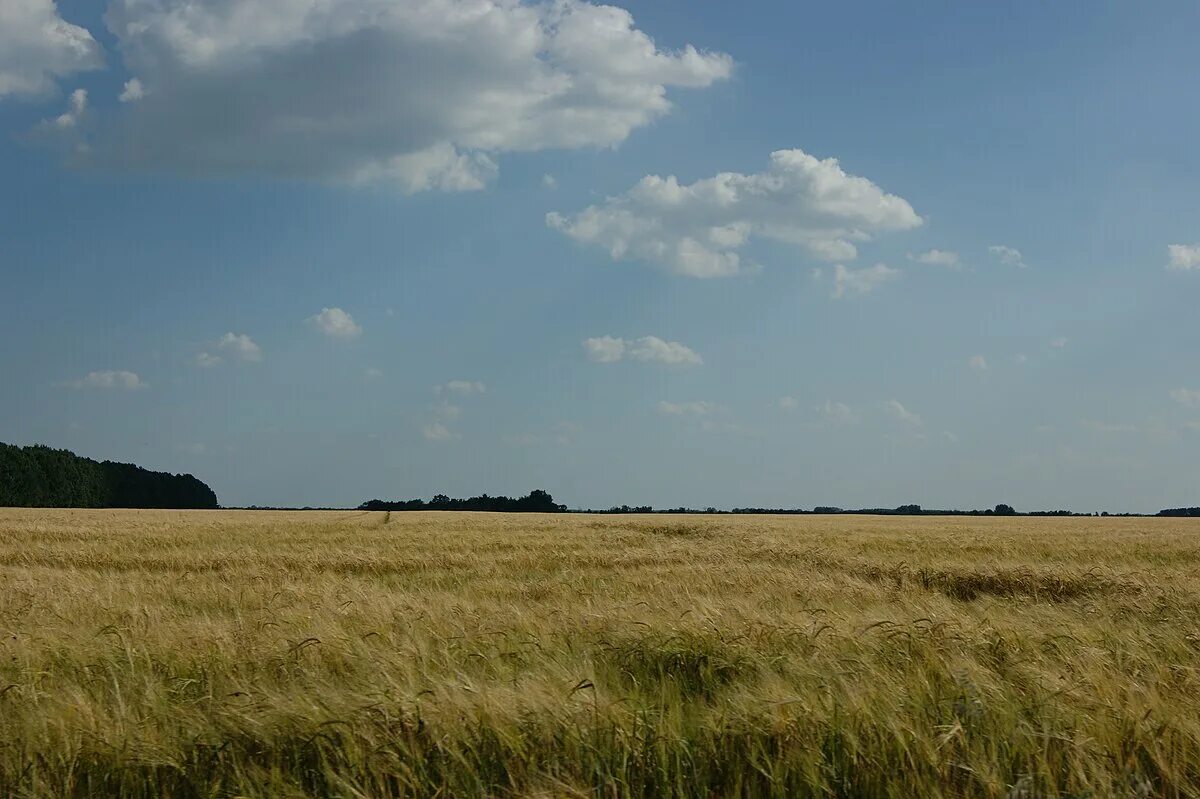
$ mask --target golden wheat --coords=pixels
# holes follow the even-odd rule
[[[1200,795],[1200,522],[1155,519],[659,516],[2,510],[0,519],[0,794],[19,796],[797,796],[1180,797]]]

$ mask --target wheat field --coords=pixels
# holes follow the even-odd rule
[[[1185,519],[511,515],[438,513],[0,510],[0,796],[259,797],[511,796],[1178,797],[1200,796],[1200,523]]]

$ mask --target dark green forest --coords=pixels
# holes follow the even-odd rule
[[[178,475],[152,471],[130,464],[107,461],[101,462],[78,456],[71,452],[40,445],[21,447],[0,443],[0,506],[22,507],[135,508],[202,509],[218,507],[216,494],[207,485],[191,475]]]

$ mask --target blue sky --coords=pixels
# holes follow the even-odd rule
[[[371,497],[522,493],[541,486],[572,506],[706,506],[921,505],[1149,511],[1200,502],[1200,168],[1196,3],[760,3],[630,2],[621,6],[439,0],[109,0],[105,3],[0,0],[0,441],[47,444],[204,478],[225,504],[352,505]]]

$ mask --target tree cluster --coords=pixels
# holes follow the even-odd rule
[[[418,499],[403,501],[386,501],[375,499],[362,503],[358,509],[376,511],[419,511],[423,510],[452,511],[527,512],[557,513],[566,511],[566,506],[555,503],[552,496],[543,490],[534,490],[524,497],[516,498],[484,495],[463,499],[457,499],[441,494],[435,496],[429,501]]]
[[[78,456],[67,450],[60,450],[40,445],[21,447],[0,443],[0,506],[31,507],[128,508],[217,508],[217,496],[207,485],[191,475],[178,475],[147,470],[132,464],[96,461]]]
[[[1164,517],[1200,517],[1200,507],[1188,507],[1186,508],[1165,509],[1160,511],[1157,515]]]

